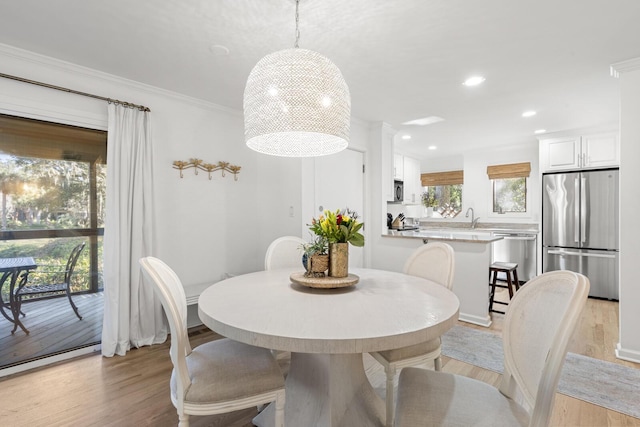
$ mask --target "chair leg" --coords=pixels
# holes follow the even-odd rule
[[[396,369],[391,366],[387,366],[389,367],[385,367],[386,379],[386,427],[392,427],[393,423],[394,415],[394,380],[396,372]]]
[[[284,422],[285,395],[286,393],[283,392],[278,394],[275,401],[275,427],[284,427],[285,423]]]
[[[69,289],[68,287],[66,292],[67,296],[72,308],[79,319],[82,320],[82,316],[79,313],[79,311],[77,307],[73,301],[70,293]]]
[[[514,286],[512,280],[512,276],[510,272],[508,270],[506,273],[507,282],[507,286],[509,294],[509,299],[512,299],[513,297]]]
[[[495,294],[497,275],[496,271],[492,271],[491,273],[490,271],[490,289],[489,308],[489,312],[493,312],[493,306]]]
[[[520,286],[519,278],[518,277],[517,270],[516,268],[513,272],[513,275],[515,283],[515,287],[516,291],[519,290]]]
[[[179,422],[178,427],[189,427],[189,415],[187,414],[179,414]]]
[[[441,371],[442,367],[441,362],[441,356],[439,356],[434,359],[434,367],[435,371]]]

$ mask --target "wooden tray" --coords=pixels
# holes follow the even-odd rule
[[[327,277],[321,278],[305,277],[303,273],[292,273],[290,276],[290,280],[294,283],[304,286],[314,288],[330,289],[346,287],[355,285],[359,280],[359,276],[352,274],[348,274],[348,276],[343,278]]]

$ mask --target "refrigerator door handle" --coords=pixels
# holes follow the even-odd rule
[[[547,254],[566,256],[578,256],[583,257],[604,258],[615,259],[617,255],[607,254],[596,254],[592,253],[574,252],[558,250],[549,250]]]
[[[580,212],[580,204],[576,202],[574,205],[574,242],[579,244],[580,224],[579,218]],[[579,178],[575,178],[574,182],[575,196],[576,198],[579,194]]]
[[[586,178],[581,178],[580,203],[580,207],[581,205],[580,212],[581,212],[580,225],[581,229],[580,234],[581,243],[586,243],[586,214],[587,210],[586,201]]]

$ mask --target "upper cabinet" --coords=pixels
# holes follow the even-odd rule
[[[394,202],[394,191],[395,159],[393,137],[395,132],[391,129],[385,126],[381,127],[381,174],[383,198],[389,202]]]
[[[545,172],[619,166],[620,159],[618,134],[614,132],[578,136],[544,139],[540,139],[540,166],[541,172]]]
[[[421,194],[422,190],[420,178],[420,161],[410,157],[402,156],[403,172],[403,177],[401,178],[403,181],[403,202],[406,204],[417,204],[421,203]]]
[[[611,133],[607,134],[599,134],[583,136],[582,141],[583,162],[581,167],[586,168],[594,168],[614,166],[619,166],[620,162],[620,150],[619,139],[617,133]]]
[[[401,180],[401,182],[404,178],[404,156],[398,153],[394,154],[394,180]]]

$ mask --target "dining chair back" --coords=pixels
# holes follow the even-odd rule
[[[302,253],[301,246],[306,243],[304,239],[294,236],[285,236],[275,239],[269,246],[265,255],[265,270],[269,270],[285,268],[296,268],[303,269],[302,260]]]
[[[441,371],[441,339],[439,337],[432,340],[407,347],[377,352],[370,354],[384,367],[386,378],[386,426],[391,427],[394,416],[394,380],[397,372],[401,369],[406,367],[420,365],[432,360],[434,361],[434,370]],[[432,242],[424,245],[415,250],[406,261],[404,267],[404,274],[425,278],[451,289],[453,285],[455,262],[453,247],[443,242]]]
[[[549,424],[557,387],[570,340],[587,299],[590,285],[588,278],[583,275],[569,271],[554,271],[546,273],[531,280],[517,292],[509,307],[505,316],[503,333],[504,363],[505,367],[500,388],[501,392],[510,398],[518,398],[522,394],[525,406],[531,414],[531,425],[544,426]]]
[[[566,355],[569,342],[587,298],[589,290],[589,280],[580,274],[565,270],[548,272],[534,278],[521,287],[512,300],[505,315],[503,334],[504,368],[499,390],[481,381],[461,376],[415,368],[402,369],[399,380],[395,423],[396,427],[431,425],[475,425],[492,426],[499,425],[541,427],[549,425],[560,374]]]
[[[187,303],[184,289],[176,273],[162,261],[153,257],[146,257],[139,260],[143,272],[151,281],[164,309],[169,324],[171,335],[170,357],[174,367],[170,381],[171,399],[178,412],[180,427],[187,427],[189,423],[189,415],[213,415],[247,408],[275,401],[275,425],[279,427],[284,426],[284,378],[279,366],[268,349],[252,346],[225,338],[212,341],[192,349],[188,338],[187,319]]]
[[[63,281],[57,280],[45,280],[41,283],[33,283],[28,280],[23,281],[15,292],[18,306],[18,311],[24,316],[21,306],[25,297],[32,298],[50,296],[65,293],[72,308],[77,317],[82,320],[80,313],[71,296],[71,281],[78,259],[86,244],[87,243],[83,242],[73,248],[66,263],[64,271],[50,271],[46,268],[50,266],[39,265],[38,267],[43,271],[38,275],[49,279],[60,278],[57,274],[64,273]],[[29,274],[28,278],[33,277]]]
[[[407,274],[428,279],[440,284],[452,290],[454,277],[455,263],[454,250],[449,244],[442,242],[430,242],[416,249],[405,262],[404,271]]]

